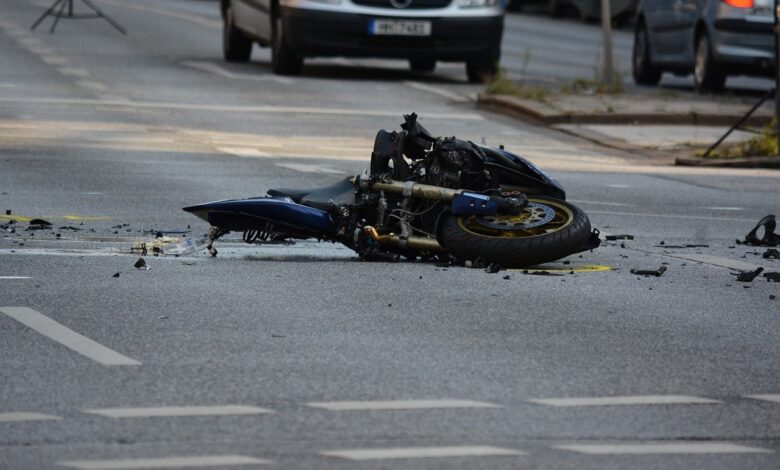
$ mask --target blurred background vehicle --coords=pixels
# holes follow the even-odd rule
[[[550,16],[555,17],[563,17],[569,12],[576,14],[585,21],[591,22],[599,20],[601,16],[601,0],[509,0],[508,9],[516,11],[522,10],[525,7],[535,5],[542,5]],[[634,16],[638,0],[611,0],[610,4],[612,17],[619,23],[629,20]]]
[[[634,80],[639,85],[658,85],[663,72],[671,72],[677,75],[693,74],[695,89],[700,92],[723,90],[728,75],[770,76],[774,73],[775,61],[772,9],[774,0],[643,0],[638,7],[632,65]]]
[[[408,59],[412,70],[429,72],[434,70],[437,61],[465,62],[469,82],[480,82],[496,73],[504,24],[504,0],[221,0],[224,57],[226,61],[243,62],[249,61],[254,41],[272,49],[272,70],[278,74],[298,75],[301,71],[305,57],[331,56],[395,58]]]

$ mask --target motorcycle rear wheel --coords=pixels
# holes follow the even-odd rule
[[[516,267],[531,266],[560,259],[580,251],[590,237],[591,229],[589,219],[582,210],[566,202],[550,198],[532,197],[529,201],[529,206],[519,215],[498,215],[490,217],[490,222],[486,223],[486,217],[447,215],[440,225],[439,234],[440,243],[452,255],[467,260],[473,260],[481,258],[487,262],[500,264],[504,267]],[[550,214],[549,218],[540,216],[539,212]],[[509,228],[502,230],[498,226],[505,226]]]

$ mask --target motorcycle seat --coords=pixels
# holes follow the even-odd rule
[[[354,197],[355,189],[351,181],[351,177],[347,177],[334,184],[322,187],[309,189],[297,189],[283,188],[269,189],[267,193],[272,196],[290,197],[296,203],[328,211],[333,209],[337,206],[345,204],[354,204],[355,200]]]

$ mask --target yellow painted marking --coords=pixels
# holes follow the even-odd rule
[[[31,218],[17,215],[0,215],[0,220],[13,220],[19,222],[28,222],[34,219]]]
[[[0,215],[0,220],[14,220],[18,222],[29,222],[36,218],[47,220],[54,220],[59,219],[71,221],[99,221],[112,220],[108,217],[98,216],[86,216],[68,215],[60,217],[56,216],[49,216],[31,217],[12,214],[13,215]]]
[[[599,265],[583,265],[579,266],[556,266],[548,267],[540,266],[524,269],[509,269],[508,271],[522,272],[526,271],[535,273],[545,271],[550,272],[554,272],[571,273],[569,272],[579,273],[598,272],[611,270],[611,266]]]

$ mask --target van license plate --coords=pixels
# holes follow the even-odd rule
[[[430,21],[393,20],[375,19],[370,21],[369,26],[369,34],[374,35],[418,36],[430,36],[432,28]]]

